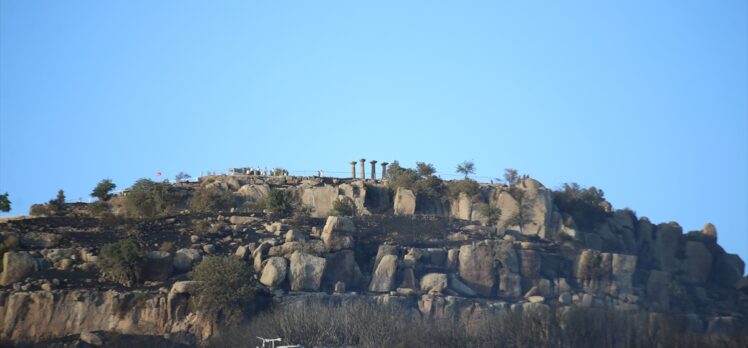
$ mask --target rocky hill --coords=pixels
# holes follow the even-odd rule
[[[150,218],[137,218],[128,212],[128,191],[106,202],[113,214],[92,215],[86,205],[68,205],[64,213],[11,219],[0,222],[4,248],[0,278],[0,336],[4,342],[69,345],[114,343],[113,333],[191,345],[203,343],[226,332],[220,322],[200,314],[191,298],[196,285],[189,272],[207,256],[233,255],[254,271],[253,287],[264,303],[279,307],[299,304],[333,306],[359,300],[385,305],[396,304],[413,316],[468,323],[482,320],[488,314],[554,311],[573,308],[598,308],[633,313],[673,315],[683,319],[690,331],[734,339],[748,324],[748,278],[744,278],[744,261],[719,246],[716,228],[709,223],[700,231],[684,232],[676,222],[654,223],[630,210],[613,210],[608,202],[596,202],[591,216],[532,178],[524,178],[510,184],[476,184],[472,188],[436,195],[382,181],[282,176],[231,175],[202,177],[198,182],[169,185],[176,198],[171,212]],[[100,272],[102,247],[127,238],[133,239],[146,251],[141,278],[134,282],[114,281]],[[230,195],[233,204],[216,210],[199,212],[189,203],[201,190]],[[297,214],[281,214],[265,209],[260,202],[279,190],[286,193]],[[342,201],[355,206],[355,216],[330,216]]]

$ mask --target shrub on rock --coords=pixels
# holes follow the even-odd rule
[[[143,271],[145,263],[145,253],[141,247],[132,239],[127,239],[108,244],[103,247],[98,258],[98,263],[102,276],[113,281],[128,285],[134,282],[139,282],[143,277]]]
[[[254,298],[254,290],[251,285],[253,280],[253,275],[249,266],[241,260],[233,256],[210,256],[205,258],[195,268],[191,274],[193,280],[198,282],[195,292],[195,303],[198,311],[212,319],[222,321],[229,325],[240,323],[250,308]]]
[[[174,191],[173,186],[166,182],[158,183],[148,179],[139,179],[130,189],[125,200],[125,207],[128,215],[137,217],[152,218],[167,215],[174,210],[179,199],[179,195]]]
[[[357,212],[357,208],[355,204],[352,199],[348,197],[344,197],[344,198],[336,200],[333,204],[333,208],[330,213],[331,216],[355,216]]]
[[[272,212],[273,213],[286,215],[293,211],[292,197],[292,193],[289,191],[278,189],[270,189],[267,196],[264,198],[263,203],[264,208]]]

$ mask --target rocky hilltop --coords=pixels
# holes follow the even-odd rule
[[[678,315],[696,332],[731,335],[745,327],[748,313],[748,278],[744,278],[744,261],[719,246],[716,227],[707,223],[702,230],[685,232],[676,222],[654,223],[630,210],[613,210],[608,202],[598,202],[599,214],[584,222],[551,190],[532,178],[522,178],[509,184],[476,184],[471,189],[432,196],[388,181],[236,174],[201,177],[199,181],[169,185],[177,197],[170,213],[146,219],[128,216],[128,190],[106,202],[112,214],[96,216],[83,204],[67,204],[64,214],[9,219],[0,223],[4,245],[0,278],[0,338],[12,343],[86,342],[91,345],[104,344],[114,334],[157,337],[172,342],[194,345],[221,334],[221,324],[202,315],[190,299],[197,284],[188,273],[207,256],[230,255],[243,261],[254,273],[254,287],[266,303],[282,306],[300,302],[332,305],[358,299],[380,304],[396,303],[415,316],[472,322],[489,313],[556,310],[566,308],[607,308],[627,312]],[[134,282],[116,282],[100,273],[102,246],[127,238],[135,239],[146,251],[142,277]],[[214,211],[195,211],[189,203],[202,189],[229,195],[235,203]],[[258,204],[276,191],[283,191],[300,215],[278,214]],[[338,211],[341,201],[351,205],[356,215],[346,216]]]

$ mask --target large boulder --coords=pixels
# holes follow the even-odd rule
[[[520,184],[524,187],[523,204],[529,205],[529,222],[522,226],[522,233],[526,235],[534,235],[547,240],[553,240],[551,224],[551,220],[553,209],[553,204],[551,192],[536,180],[527,178]]]
[[[449,249],[448,252],[447,257],[446,268],[451,271],[455,271],[458,269],[459,259],[459,249]]]
[[[348,290],[359,290],[365,286],[365,279],[355,259],[355,253],[351,250],[343,250],[336,253],[330,253],[325,256],[327,263],[323,277],[323,283],[332,286],[338,282],[343,282]]]
[[[261,279],[260,277],[260,282],[265,285],[269,287],[278,287],[286,278],[288,267],[286,258],[281,257],[270,257],[267,261],[263,269]]]
[[[373,264],[373,268],[375,271],[377,267],[382,258],[387,255],[398,255],[398,250],[399,252],[398,246],[394,245],[389,245],[383,244],[378,247],[377,253],[375,259],[374,266]]]
[[[397,255],[384,255],[378,263],[375,270],[369,287],[369,291],[376,292],[388,292],[394,289],[395,279],[397,269],[398,259]]]
[[[738,255],[725,253],[723,251],[716,259],[714,264],[712,277],[717,284],[727,288],[734,289],[738,281],[740,280],[744,273],[745,265]]]
[[[85,331],[84,331],[80,333],[79,337],[80,341],[84,342],[84,343],[92,346],[99,347],[104,345],[104,338],[101,334],[93,332]]]
[[[519,204],[515,198],[507,191],[496,191],[493,196],[492,200],[494,200],[493,204],[499,208],[501,212],[498,223],[499,226],[509,226],[509,220],[518,213],[519,209]]]
[[[498,260],[502,268],[510,271],[516,273],[520,272],[519,265],[519,259],[516,250],[515,251],[512,241],[500,240],[495,242],[494,247],[495,258]]]
[[[290,269],[288,275],[291,291],[318,291],[320,287],[322,278],[326,264],[325,258],[315,256],[296,251],[290,257]]]
[[[349,249],[353,247],[353,239],[351,234],[355,233],[355,226],[353,222],[350,218],[346,217],[330,216],[327,220],[323,230],[321,234],[321,238],[328,250],[333,251],[344,249]]]
[[[28,252],[19,252],[9,251],[4,253],[3,258],[3,271],[0,275],[0,285],[5,286],[16,282],[22,280],[33,273],[38,269],[35,259]]]
[[[435,290],[440,292],[448,287],[448,278],[447,274],[441,273],[428,273],[421,278],[420,283],[420,287],[421,291],[425,292],[429,292]]]
[[[679,270],[679,261],[676,257],[682,236],[682,230],[681,226],[674,222],[664,223],[658,225],[655,235],[655,248],[654,255],[658,261],[660,270],[668,272],[675,272]]]
[[[463,282],[456,276],[450,273],[449,278],[449,283],[448,285],[449,289],[454,291],[462,296],[471,297],[477,296],[476,292]]]
[[[199,262],[202,258],[200,250],[189,248],[178,249],[173,259],[173,265],[175,269],[179,272],[186,272],[192,269],[193,265]]]
[[[711,223],[706,223],[703,227],[701,231],[702,234],[708,238],[716,242],[718,237],[717,230],[715,226]]]
[[[706,282],[709,278],[713,263],[713,258],[707,247],[703,243],[694,241],[687,241],[685,247],[685,254],[686,258],[684,261],[684,269],[687,273],[690,282],[700,284]]]
[[[670,293],[670,284],[671,278],[670,273],[656,270],[651,270],[647,282],[647,297],[651,303],[653,309],[661,310],[665,310],[669,309]]]
[[[615,288],[610,290],[619,294],[632,292],[632,281],[633,275],[636,269],[637,257],[633,255],[617,254],[612,254],[612,284]]]
[[[654,237],[655,233],[655,227],[650,221],[647,217],[641,217],[637,224],[636,234],[637,240],[639,245],[647,244],[651,243]]]
[[[540,276],[541,264],[541,260],[540,253],[535,250],[524,249],[519,251],[520,259],[521,259],[520,266],[520,273],[523,277],[531,279],[535,279]]]
[[[251,184],[249,185],[245,185],[239,188],[237,191],[238,194],[248,201],[256,202],[267,196],[269,191],[269,185],[259,185]]]
[[[247,216],[232,216],[228,219],[230,223],[236,225],[245,225],[262,221],[263,220],[257,217]]]
[[[450,212],[452,217],[463,220],[472,220],[473,206],[472,197],[465,192],[461,192],[456,200],[452,202]]]
[[[521,285],[521,276],[518,274],[510,271],[506,269],[502,269],[499,275],[499,284],[498,295],[502,297],[513,299],[521,296],[521,292],[522,288]]]
[[[304,188],[301,196],[302,204],[311,207],[311,214],[315,217],[323,217],[329,215],[329,214],[333,207],[334,202],[339,199],[339,189],[330,185]]]
[[[492,248],[483,243],[475,245],[462,245],[459,252],[459,274],[466,284],[482,296],[489,297],[493,295],[496,282],[496,269],[494,265],[494,254]]]
[[[144,271],[144,280],[161,281],[165,280],[171,276],[174,267],[173,263],[173,259],[169,252],[165,251],[150,251],[146,253],[146,259]]]
[[[416,208],[416,198],[414,193],[410,190],[402,188],[398,188],[395,195],[394,200],[394,214],[399,215],[414,215]]]

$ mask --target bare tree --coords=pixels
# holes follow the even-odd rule
[[[462,174],[467,178],[469,174],[474,174],[475,172],[475,167],[474,162],[470,161],[464,161],[457,166],[456,171],[457,172]]]
[[[177,183],[185,181],[190,179],[191,177],[192,176],[184,172],[180,172],[175,176],[175,180]]]

